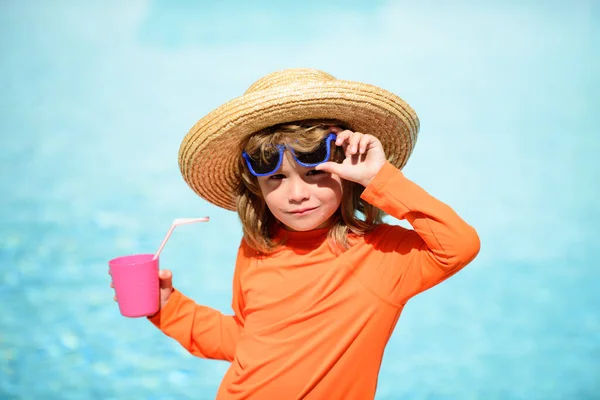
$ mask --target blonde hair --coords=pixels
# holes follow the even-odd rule
[[[250,247],[263,254],[268,254],[285,242],[274,240],[275,231],[282,225],[272,214],[265,203],[256,177],[250,173],[242,155],[242,151],[260,156],[265,159],[278,143],[291,148],[296,152],[307,152],[314,151],[322,140],[331,132],[331,126],[346,129],[343,123],[333,120],[304,120],[285,124],[276,125],[255,133],[243,143],[240,150],[239,163],[241,178],[236,197],[236,208],[242,224],[244,238]],[[330,247],[337,253],[347,250],[350,246],[348,239],[348,234],[363,235],[382,222],[383,212],[359,198],[365,188],[358,183],[342,180],[343,197],[340,206],[332,217],[332,222],[328,235]],[[330,161],[341,162],[345,157],[342,148],[334,145]],[[357,213],[363,214],[360,219]]]

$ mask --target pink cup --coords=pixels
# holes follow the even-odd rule
[[[109,269],[114,287],[120,311],[123,316],[128,317],[137,317],[150,316],[158,312],[159,308],[159,281],[158,277],[159,267],[159,263],[158,258],[153,260],[154,254],[140,254],[127,256],[119,257],[109,261]]]

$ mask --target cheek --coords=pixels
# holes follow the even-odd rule
[[[265,202],[267,206],[272,212],[274,211],[276,212],[278,207],[277,206],[278,202],[275,196],[272,193],[264,197]]]
[[[267,203],[269,200],[269,198],[273,197],[273,190],[270,190],[269,187],[266,182],[259,180],[258,183],[259,188],[263,198]]]
[[[331,177],[331,185],[330,187],[332,191],[336,193],[336,195],[341,196],[342,196],[343,192],[343,183],[342,179],[338,176],[335,175]]]
[[[267,206],[271,211],[274,215],[278,213],[278,209],[281,207],[282,201],[282,190],[270,190],[267,188],[261,186],[261,192],[264,200]]]
[[[340,204],[343,194],[343,187],[340,177],[333,177],[330,179],[319,188],[322,192],[322,196],[323,200],[327,200],[328,202]]]

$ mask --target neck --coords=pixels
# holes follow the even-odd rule
[[[275,235],[276,238],[285,240],[287,243],[296,242],[307,242],[320,241],[325,240],[330,229],[329,225],[324,227],[320,227],[312,230],[304,231],[298,231],[287,229],[284,227],[280,227],[276,230]]]

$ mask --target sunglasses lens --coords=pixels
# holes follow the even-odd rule
[[[253,170],[258,174],[267,174],[273,172],[276,168],[279,162],[279,157],[280,155],[278,151],[271,151],[266,153],[265,153],[263,158],[260,154],[256,154],[249,157],[249,161],[251,165]]]
[[[327,148],[328,144],[328,140],[323,140],[320,144],[314,151],[310,152],[302,153],[304,152],[298,152],[295,154],[298,161],[304,164],[311,165],[316,165],[327,161],[328,155],[328,150]]]

